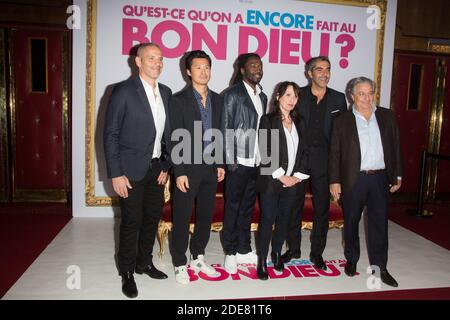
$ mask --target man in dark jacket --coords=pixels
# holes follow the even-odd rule
[[[347,105],[344,94],[332,89],[327,86],[330,79],[330,62],[327,57],[319,56],[309,60],[306,65],[307,72],[310,82],[308,86],[301,88],[300,97],[297,106],[297,111],[304,120],[306,125],[305,137],[307,146],[308,160],[307,170],[310,177],[313,207],[313,227],[311,235],[311,244],[310,259],[316,267],[325,270],[327,269],[322,256],[326,245],[329,222],[329,212],[330,198],[328,176],[328,156],[331,131],[334,119],[340,114],[347,109]],[[306,182],[300,184],[300,196],[298,209],[293,210],[288,234],[287,241],[289,250],[282,257],[283,262],[288,262],[292,258],[300,258],[301,252],[301,220],[306,190]]]
[[[139,69],[139,76],[131,78],[115,86],[109,101],[105,119],[104,138],[104,146],[108,175],[112,180],[113,188],[120,198],[121,216],[118,258],[119,271],[122,277],[122,291],[128,297],[133,298],[139,295],[133,275],[134,271],[140,274],[144,273],[155,279],[164,279],[168,276],[157,269],[152,262],[152,251],[161,214],[164,200],[164,187],[171,164],[169,151],[170,137],[168,102],[172,91],[166,86],[157,81],[163,66],[163,58],[161,50],[156,44],[146,43],[139,47],[135,61]]]
[[[258,148],[257,133],[260,117],[266,113],[267,97],[263,92],[259,84],[263,75],[263,67],[260,57],[254,53],[247,53],[239,56],[237,65],[238,69],[235,84],[224,91],[223,126],[225,137],[225,145],[227,168],[227,176],[225,184],[225,204],[222,236],[225,255],[225,268],[228,273],[235,274],[237,270],[237,263],[257,263],[257,256],[251,247],[251,223],[256,197],[256,191],[255,187],[260,161],[260,156]]]
[[[188,150],[182,150],[181,159],[176,158],[176,146],[174,145],[172,154],[174,166],[174,174],[176,181],[173,198],[172,258],[175,269],[175,280],[181,284],[188,284],[190,280],[187,270],[187,261],[186,252],[189,242],[189,223],[196,198],[196,216],[194,232],[190,240],[191,268],[196,272],[202,272],[209,276],[217,276],[216,270],[205,263],[205,249],[209,240],[211,225],[214,213],[217,183],[224,179],[225,171],[223,167],[223,143],[214,144],[212,133],[213,129],[221,137],[222,97],[207,87],[211,76],[211,59],[203,50],[190,51],[186,58],[186,71],[193,84],[173,95],[170,101],[171,121],[173,131],[172,140],[176,131],[188,133],[189,137],[182,137],[189,141]],[[196,157],[196,150],[200,150],[202,156]],[[191,158],[186,156],[185,151],[191,154]]]
[[[399,133],[394,114],[391,110],[374,106],[375,83],[364,76],[351,80],[349,86],[352,99],[354,103],[352,110],[345,113],[336,120],[333,130],[330,151],[329,167],[330,177],[330,192],[336,200],[342,198],[344,213],[344,232],[346,265],[345,272],[348,276],[354,276],[356,272],[356,266],[360,256],[359,231],[359,223],[363,209],[367,205],[368,227],[368,251],[369,259],[373,272],[380,273],[381,279],[385,284],[395,287],[399,286],[396,280],[387,272],[388,248],[388,218],[389,192],[394,193],[401,187],[402,162]]]

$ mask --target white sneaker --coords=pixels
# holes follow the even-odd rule
[[[244,264],[242,263],[250,264],[254,264],[256,265],[258,260],[258,256],[256,255],[255,251],[251,251],[250,253],[244,254],[237,253],[236,256],[236,260],[238,264]]]
[[[186,266],[178,266],[180,267],[175,267],[175,281],[181,284],[189,284],[190,280],[189,274],[188,274]]]
[[[226,255],[225,258],[224,266],[226,271],[230,274],[236,274],[237,272],[237,264],[236,255]]]
[[[219,276],[219,273],[213,268],[207,265],[206,264],[204,261],[204,256],[202,255],[198,255],[196,260],[191,261],[190,264],[191,268],[196,272],[200,272],[200,271],[209,276]]]

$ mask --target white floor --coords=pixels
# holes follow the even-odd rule
[[[324,257],[329,266],[327,274],[321,274],[306,260],[309,254],[309,232],[303,230],[302,259],[292,261],[283,274],[275,273],[271,267],[271,279],[264,281],[256,279],[255,266],[241,266],[238,276],[231,277],[223,270],[223,255],[218,233],[213,232],[206,253],[207,262],[214,265],[221,275],[215,279],[209,279],[205,276],[191,274],[191,284],[185,286],[175,283],[170,254],[166,251],[162,259],[154,258],[154,263],[170,277],[165,280],[154,280],[145,275],[135,275],[139,293],[138,299],[200,299],[232,299],[343,293],[446,287],[450,287],[450,252],[411,232],[393,223],[389,222],[390,244],[388,269],[399,283],[399,288],[395,289],[382,284],[377,289],[377,281],[366,272],[368,263],[363,230],[361,230],[361,259],[358,264],[359,275],[349,279],[343,272],[343,252],[341,242],[341,230],[334,229],[329,231],[328,242]],[[114,263],[115,236],[118,226],[118,220],[108,219],[73,218],[64,228],[53,241],[8,292],[2,299],[126,299],[121,292],[121,281]],[[154,252],[160,250],[157,243]]]

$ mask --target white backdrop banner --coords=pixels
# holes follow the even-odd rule
[[[213,60],[212,78],[210,86],[213,90],[220,92],[228,86],[233,72],[233,63],[240,53],[255,52],[261,56],[264,64],[265,76],[262,81],[265,91],[270,95],[276,83],[286,80],[296,81],[301,85],[307,84],[304,75],[304,63],[314,56],[321,55],[329,56],[332,63],[332,76],[330,86],[342,91],[350,78],[362,75],[374,78],[378,76],[378,68],[377,53],[381,52],[376,38],[381,29],[377,29],[377,18],[381,16],[377,10],[363,5],[357,1],[348,1],[349,5],[345,5],[289,0],[233,0],[223,1],[197,0],[186,2],[172,0],[154,1],[146,1],[98,0],[96,21],[97,33],[97,43],[96,47],[97,65],[96,79],[97,89],[97,101],[102,97],[104,87],[113,82],[122,80],[130,75],[130,67],[127,59],[130,54],[130,49],[138,43],[153,41],[161,46],[165,60],[165,67],[160,80],[176,91],[185,86],[180,69],[180,59],[186,51],[201,49],[207,52]]]
[[[229,86],[234,72],[233,66],[239,54],[256,51],[262,58],[264,74],[261,84],[270,98],[277,83],[288,80],[297,82],[301,86],[306,85],[305,64],[311,57],[322,55],[329,56],[332,66],[329,86],[343,92],[349,80],[357,76],[367,76],[381,85],[385,21],[388,5],[386,0],[363,1],[359,0],[300,1],[292,0],[229,0],[223,1],[201,0],[186,1],[166,0],[154,1],[136,0],[77,0],[73,2],[85,6],[87,31],[86,38],[74,34],[74,61],[77,61],[76,53],[77,47],[86,48],[86,99],[87,107],[85,148],[86,152],[86,202],[87,206],[110,205],[110,197],[113,193],[106,175],[102,143],[103,118],[109,95],[114,84],[131,77],[134,67],[133,47],[144,42],[154,42],[161,46],[164,57],[164,69],[159,80],[176,92],[187,85],[182,73],[183,65],[180,60],[187,51],[201,49],[212,57],[212,76],[209,87],[219,93]],[[74,84],[78,69],[74,67]],[[84,39],[85,43],[81,45],[78,39]]]

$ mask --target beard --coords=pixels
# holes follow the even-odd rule
[[[246,74],[244,78],[248,80],[251,84],[256,85],[260,82],[262,78],[262,74],[260,74],[260,76],[253,74]]]

